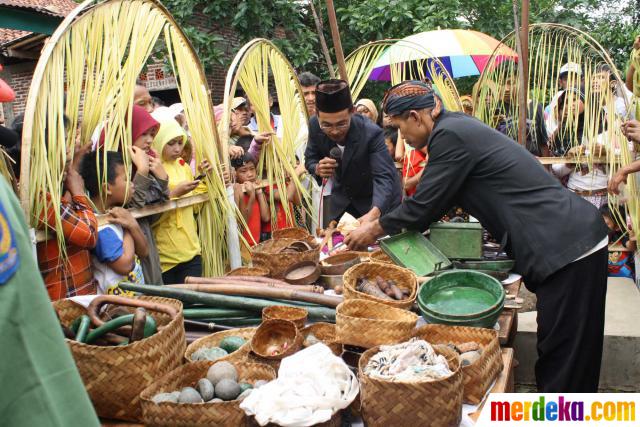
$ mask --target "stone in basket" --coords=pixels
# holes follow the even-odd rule
[[[235,351],[229,352],[229,347],[226,350],[228,354],[216,359],[216,361],[222,361],[226,360],[230,361],[235,360],[240,361],[246,353],[251,351],[250,341],[254,334],[257,328],[253,327],[249,328],[240,328],[224,331],[214,333],[198,339],[186,347],[185,358],[187,362],[197,361],[193,357],[194,353],[203,348],[210,348],[219,347],[224,340],[234,337],[238,337],[245,340],[245,344],[243,345]]]
[[[457,326],[451,326],[433,324],[420,327],[414,332],[413,336],[434,344],[452,345],[457,346],[468,343],[476,343],[480,348],[480,357],[471,364],[462,366],[464,389],[464,402],[475,405],[481,402],[495,379],[502,370],[503,366],[499,343],[498,332],[492,329]]]
[[[410,308],[413,304],[417,296],[418,289],[417,278],[415,274],[410,270],[393,265],[374,262],[357,264],[347,270],[343,275],[344,296],[346,300],[353,299],[362,299],[385,304],[392,307],[401,308]],[[399,289],[404,291],[409,295],[404,299],[399,300],[389,299],[383,299],[357,290],[357,281],[361,278],[366,278],[373,282],[378,276],[386,281],[393,280]]]
[[[185,387],[195,387],[200,379],[206,378],[210,367],[220,362],[200,361],[181,366],[164,377],[159,379],[141,393],[140,397],[142,405],[143,418],[146,425],[162,426],[246,426],[247,418],[243,410],[239,408],[240,400],[234,400],[219,402],[191,403],[176,403],[167,401],[159,403],[155,403],[152,398],[160,393],[169,393],[180,390]],[[276,373],[271,367],[260,364],[237,362],[231,363],[236,369],[238,382],[248,383],[254,386],[257,381],[270,381],[276,378]]]
[[[438,380],[418,381],[391,381],[372,377],[364,373],[366,367],[370,359],[381,350],[378,346],[365,351],[359,361],[358,377],[360,381],[360,397],[363,420],[368,427],[407,426],[433,427],[458,426],[461,420],[462,400],[463,389],[462,384],[462,374],[459,357],[454,351],[444,346],[434,346],[435,353],[444,355],[452,372],[450,376]]]
[[[410,338],[418,318],[416,314],[403,309],[391,307],[384,304],[362,299],[351,299],[343,302],[336,308],[336,336],[339,343],[368,348],[384,344],[393,344],[405,341]]]

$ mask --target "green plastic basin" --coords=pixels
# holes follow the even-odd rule
[[[429,316],[436,320],[446,320],[458,322],[485,320],[499,314],[504,304],[505,293],[502,284],[494,278],[486,274],[470,270],[454,271],[443,273],[423,285],[418,294],[418,304],[423,316]]]

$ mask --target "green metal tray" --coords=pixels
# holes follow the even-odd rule
[[[395,263],[411,270],[419,276],[426,276],[436,271],[446,269],[451,267],[451,261],[445,256],[423,235],[415,231],[408,231],[380,241],[380,246],[385,253],[392,258]]]

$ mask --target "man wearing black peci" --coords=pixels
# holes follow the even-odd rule
[[[323,186],[324,203],[330,205],[324,224],[331,220],[339,219],[345,211],[364,221],[373,221],[399,204],[401,197],[401,189],[399,177],[385,144],[382,130],[371,121],[355,114],[349,87],[345,81],[333,79],[319,83],[316,90],[316,105],[317,115],[311,118],[309,124],[309,139],[305,153],[305,167]]]

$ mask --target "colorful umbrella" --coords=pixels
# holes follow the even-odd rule
[[[453,78],[476,75],[480,75],[486,66],[491,56],[498,47],[499,61],[509,59],[517,59],[516,52],[492,37],[477,31],[456,29],[454,30],[437,30],[419,33],[400,40],[386,50],[376,63],[369,78],[371,80],[391,80],[390,64],[396,64],[433,58],[437,58]]]

